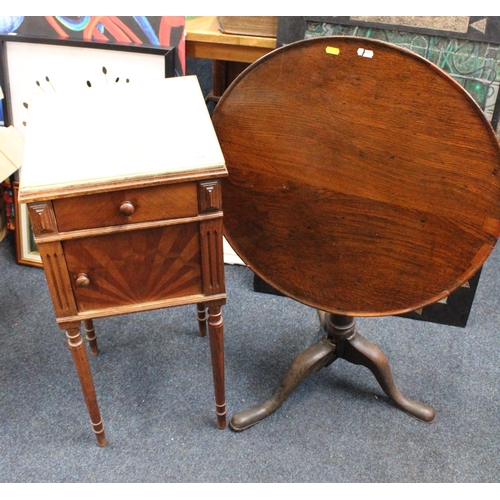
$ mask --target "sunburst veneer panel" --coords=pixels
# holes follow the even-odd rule
[[[198,223],[189,223],[172,226],[79,239],[64,242],[63,247],[79,311],[83,312],[110,307],[143,303],[202,293],[201,274],[201,265]],[[88,287],[77,287],[76,279],[83,272],[89,280]]]

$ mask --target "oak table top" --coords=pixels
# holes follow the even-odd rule
[[[229,175],[223,184],[226,236],[232,247],[254,272],[284,294],[322,311],[349,316],[399,315],[443,299],[477,272],[492,250],[500,233],[500,149],[494,131],[477,104],[457,82],[429,61],[409,51],[379,41],[353,37],[322,37],[290,44],[260,59],[235,80],[216,106],[213,121],[225,157]]]
[[[275,49],[276,45],[276,38],[271,37],[253,36],[223,33],[218,28],[217,20],[216,16],[200,16],[192,19],[186,19],[186,52],[188,56],[194,57],[237,62],[252,63],[260,57]]]

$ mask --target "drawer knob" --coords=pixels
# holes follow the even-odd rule
[[[85,288],[89,286],[90,282],[90,281],[86,274],[84,273],[79,273],[77,277],[75,283],[76,281],[76,286],[80,288]]]
[[[133,204],[129,201],[124,201],[121,205],[119,209],[121,214],[125,216],[129,216],[133,214],[135,212],[135,208]]]

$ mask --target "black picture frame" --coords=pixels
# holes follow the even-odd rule
[[[14,120],[14,110],[12,100],[12,87],[17,84],[11,80],[12,75],[9,71],[9,63],[8,44],[25,44],[26,50],[34,44],[38,46],[74,48],[89,50],[95,66],[96,51],[105,51],[108,62],[111,51],[122,56],[128,54],[133,54],[136,61],[135,55],[149,55],[157,56],[158,61],[154,63],[155,69],[155,74],[161,75],[166,78],[175,76],[175,48],[171,47],[124,44],[101,42],[94,42],[71,39],[61,39],[12,35],[0,35],[0,84],[4,96],[1,102],[3,107],[4,126],[19,126],[20,119]],[[16,212],[16,250],[18,263],[36,267],[41,267],[41,259],[34,245],[33,237],[25,204],[15,204],[14,208]],[[84,56],[85,52],[80,51],[78,55],[83,56],[75,59],[75,65],[80,64],[85,60]],[[13,182],[17,182],[19,178],[18,172],[12,176]],[[102,77],[106,79],[106,71],[102,66]],[[86,82],[79,81],[78,86],[84,86]],[[64,67],[63,71],[71,71],[70,67]],[[15,110],[21,108],[17,102]],[[125,60],[120,57],[121,65]],[[54,90],[65,90],[63,87]],[[43,82],[46,86],[50,84]],[[57,53],[53,57],[57,58]]]
[[[303,39],[306,33],[308,22],[338,24],[374,28],[407,31],[419,34],[423,34],[487,42],[500,43],[500,16],[463,16],[468,18],[467,27],[467,31],[453,31],[420,26],[410,26],[407,24],[401,24],[373,21],[362,21],[359,17],[349,16],[281,16],[279,20],[277,36],[277,47]],[[480,29],[476,26],[481,25]]]
[[[106,42],[96,42],[71,39],[64,39],[11,35],[0,35],[0,87],[2,88],[4,97],[2,101],[4,124],[6,126],[12,125],[11,84],[9,75],[7,49],[6,45],[9,43],[21,43],[42,44],[55,46],[74,47],[112,51],[157,55],[164,58],[164,77],[171,77],[175,75],[175,47],[164,47],[141,45],[108,43]]]

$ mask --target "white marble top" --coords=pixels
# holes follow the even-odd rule
[[[196,76],[185,76],[139,83],[117,84],[104,87],[73,91],[61,91],[38,96],[29,103],[23,164],[20,172],[20,191],[26,193],[72,186],[91,185],[105,182],[224,167],[224,159]]]

